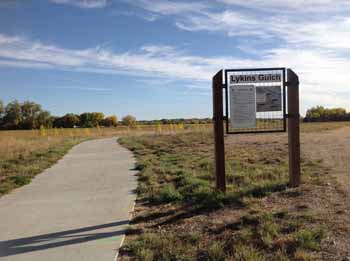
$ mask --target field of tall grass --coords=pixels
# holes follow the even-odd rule
[[[211,129],[179,133],[173,135],[167,133],[122,137],[119,142],[132,151],[136,157],[139,172],[138,199],[132,225],[121,253],[121,260],[277,260],[322,260],[322,245],[328,233],[328,228],[316,213],[311,202],[322,194],[327,180],[327,170],[321,162],[302,157],[302,177],[303,185],[299,189],[288,189],[288,147],[287,134],[242,135],[225,136],[227,190],[226,195],[214,189],[215,179],[213,173],[213,135]],[[309,136],[313,133],[332,130],[350,125],[347,121],[336,123],[309,123],[301,125],[302,138]]]
[[[53,129],[28,130],[8,131],[0,131],[0,196],[9,192],[13,189],[28,183],[37,174],[49,167],[65,154],[71,147],[85,140],[106,137],[135,136],[146,134],[174,134],[183,132],[200,131],[212,131],[212,124],[199,124],[185,125],[181,124],[155,125],[137,125],[132,127],[120,126],[116,128],[99,128]],[[333,122],[331,123],[308,123],[300,125],[302,132],[306,132],[329,130],[346,126],[350,126],[349,122]]]
[[[185,126],[182,124],[170,124],[168,125],[137,125],[132,127],[120,126],[116,128],[86,128],[64,129],[53,129],[27,130],[5,131],[0,131],[0,196],[5,194],[16,188],[29,183],[33,177],[59,160],[70,148],[79,143],[86,140],[107,137],[116,137],[132,135],[140,135],[150,133],[176,133],[186,131],[192,129],[207,129],[207,125],[198,125]]]
[[[108,128],[80,129],[46,129],[22,131],[0,131],[0,196],[28,183],[38,174],[55,163],[75,145],[86,140],[107,137],[122,137],[120,142],[133,151],[137,158],[137,167],[139,171],[138,202],[132,228],[122,255],[122,259],[137,258],[144,260],[154,260],[158,258],[170,259],[193,260],[197,257],[201,260],[223,260],[228,257],[236,260],[272,260],[287,260],[291,258],[297,260],[308,260],[319,250],[321,240],[324,236],[324,230],[306,210],[290,211],[285,202],[291,197],[298,197],[300,192],[287,193],[287,142],[285,134],[255,135],[263,138],[259,140],[250,135],[226,136],[226,161],[228,193],[224,195],[213,191],[213,141],[211,124],[175,125],[160,125]],[[324,171],[317,162],[303,161],[303,179],[310,184],[321,184],[320,177]],[[301,124],[301,134],[325,131],[350,126],[350,122],[334,122],[332,123],[309,123]],[[281,209],[271,211],[262,206],[275,194],[279,200],[273,203]]]
[[[278,260],[307,260],[300,257],[311,258],[313,251],[320,250],[320,243],[325,231],[307,212],[301,211],[297,213],[290,212],[283,204],[279,210],[268,211],[260,206],[260,202],[271,195],[288,192],[288,156],[285,135],[273,134],[273,138],[255,135],[234,137],[226,141],[226,168],[227,192],[224,194],[214,189],[213,160],[213,138],[211,130],[180,133],[175,135],[167,134],[160,134],[123,137],[121,143],[134,152],[138,162],[136,167],[139,171],[138,202],[142,211],[138,213],[133,221],[136,229],[143,229],[130,237],[121,254],[125,260]],[[303,182],[311,184],[319,184],[322,170],[319,164],[303,159],[302,168]]]

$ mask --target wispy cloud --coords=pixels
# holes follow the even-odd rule
[[[114,10],[110,13],[114,16],[119,16],[134,17],[139,18],[145,20],[149,22],[153,22],[157,20],[159,17],[159,15],[152,13],[145,14],[131,11],[126,11]]]
[[[0,8],[7,8],[16,7],[17,5],[18,4],[16,0],[1,0],[0,3]]]
[[[108,2],[107,0],[50,0],[50,2],[57,4],[64,4],[74,6],[81,8],[90,9],[99,8],[103,8],[107,6]]]
[[[158,77],[167,77],[185,79],[208,80],[206,69],[209,61],[200,57],[194,57],[183,54],[174,47],[161,45],[149,45],[141,47],[138,51],[134,52],[118,53],[103,47],[99,46],[87,49],[66,49],[51,45],[44,44],[38,41],[31,41],[25,38],[15,37],[0,34],[0,63],[6,64],[10,62],[14,65],[25,66],[31,67],[34,63],[43,67],[59,69],[91,72],[100,73],[118,73],[140,75],[150,75]],[[202,68],[201,64],[207,65]]]
[[[350,8],[350,2],[346,0],[336,0],[338,1],[330,0],[283,0],[285,1],[275,0],[264,1],[262,0],[248,0],[250,1],[242,0],[217,0],[220,2],[237,7],[239,6],[262,11],[275,12],[281,13],[285,12],[296,12],[294,11],[303,12],[311,12],[315,13],[324,12],[324,11],[328,12],[336,10],[337,11],[341,10],[345,8]]]
[[[131,2],[129,2],[130,4],[144,9],[151,12],[160,14],[165,15],[174,15],[188,13],[194,13],[203,11],[207,9],[208,5],[202,2],[181,1],[159,0],[135,0]]]
[[[288,0],[284,1],[276,0],[263,1],[259,0],[248,1],[244,0],[216,0],[218,1],[185,2],[188,6],[183,11],[178,8],[176,12],[167,6],[168,2],[164,2],[163,8],[159,8],[157,3],[150,1],[137,1],[138,5],[145,10],[152,11],[158,15],[171,17],[174,23],[179,29],[194,32],[200,31],[221,34],[228,37],[234,37],[240,50],[244,53],[257,58],[251,60],[238,57],[186,57],[181,59],[189,59],[194,66],[198,60],[199,66],[207,72],[212,68],[225,67],[286,66],[294,68],[300,75],[302,82],[302,87],[301,91],[308,104],[322,103],[329,106],[334,105],[350,108],[347,99],[342,98],[342,94],[347,88],[347,84],[350,80],[350,76],[346,70],[350,64],[350,19],[349,15],[350,9],[350,2],[346,0],[333,1],[329,0]],[[183,4],[183,1],[174,1],[173,4]],[[194,4],[202,5],[196,8]]]
[[[113,90],[112,88],[98,88],[90,87],[72,86],[52,86],[49,88],[54,89],[65,89],[81,91],[96,92],[109,92]]]
[[[238,56],[215,56],[211,57],[191,55],[184,50],[178,50],[175,46],[159,45],[152,45],[142,46],[139,50],[120,53],[100,46],[86,49],[67,49],[23,38],[0,34],[0,66],[24,67],[34,69],[64,70],[104,74],[121,74],[137,76],[141,79],[147,78],[161,81],[180,82],[191,89],[205,92],[205,86],[210,90],[210,81],[213,74],[221,68],[244,68],[286,66],[293,68],[300,75],[302,104],[303,108],[314,104],[323,104],[329,106],[341,106],[349,108],[348,100],[341,94],[348,90],[347,84],[350,80],[350,74],[346,71],[350,66],[350,60],[348,56],[340,55],[333,50],[318,48],[304,48],[304,46],[289,48],[288,46],[265,49],[261,50],[258,59],[244,59]]]

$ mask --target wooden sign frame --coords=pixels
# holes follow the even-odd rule
[[[279,68],[261,68],[257,69],[240,69],[240,71],[251,71],[284,70],[283,83],[284,94],[287,87],[287,95],[288,113],[286,113],[286,108],[284,108],[284,118],[288,120],[288,129],[286,121],[284,124],[284,130],[288,130],[289,165],[289,185],[292,187],[296,187],[300,186],[301,179],[300,176],[300,124],[299,101],[299,78],[291,69]],[[225,86],[223,83],[223,70],[220,70],[213,78],[212,82],[213,100],[213,123],[214,133],[215,161],[215,167],[216,187],[219,191],[226,192],[225,163],[224,129],[224,122],[227,118],[228,114],[226,110],[226,117],[224,116],[223,103],[224,105],[223,91],[225,90]],[[227,103],[227,94],[225,97]],[[286,104],[284,100],[283,104]]]

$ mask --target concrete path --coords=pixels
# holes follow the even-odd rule
[[[135,197],[133,190],[136,186],[135,171],[132,171],[134,164],[132,154],[117,143],[116,138],[88,141],[77,145],[62,159],[55,165],[38,176],[29,184],[0,199],[0,261],[6,261],[64,261],[114,261],[129,219],[129,215],[134,203]]]

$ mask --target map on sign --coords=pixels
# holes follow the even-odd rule
[[[230,97],[231,101],[230,112],[230,123],[233,128],[252,128],[256,127],[256,91],[254,85],[230,85]]]
[[[277,111],[281,111],[282,109],[282,100],[281,87],[279,86],[257,86],[256,89],[256,103],[257,109],[256,107],[257,112]]]

